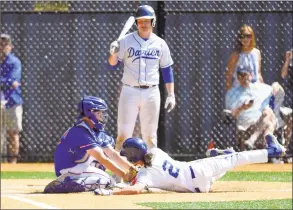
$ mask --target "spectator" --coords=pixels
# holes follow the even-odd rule
[[[11,52],[13,48],[12,41],[10,36],[6,34],[1,34],[0,47],[0,58],[1,66],[0,64],[1,80],[1,89],[7,102],[5,105],[6,110],[5,111],[6,129],[8,134],[9,140],[9,149],[8,147],[9,156],[8,163],[17,163],[17,159],[19,152],[19,147],[20,131],[22,131],[22,122],[23,106],[22,108],[23,101],[21,95],[21,63],[19,59],[13,54]]]
[[[249,66],[241,66],[241,65],[237,67],[237,78],[240,84],[232,88],[227,92],[225,100],[226,105],[226,109],[231,110],[233,116],[237,119],[237,123],[238,129],[243,131],[245,136],[249,137],[245,139],[245,143],[249,149],[253,148],[256,141],[259,139],[261,140],[259,148],[265,148],[265,137],[268,135],[273,135],[277,125],[276,118],[272,110],[269,106],[270,99],[273,93],[273,88],[270,86],[263,83],[251,83],[252,71]],[[242,147],[241,150],[245,150]]]
[[[283,65],[281,70],[282,84],[284,88],[286,91],[286,95],[291,96],[286,98],[284,104],[289,107],[282,107],[282,115],[285,122],[286,126],[284,126],[283,132],[279,132],[281,137],[282,135],[284,139],[285,140],[284,145],[291,154],[288,155],[283,158],[284,162],[290,162],[292,163],[292,152],[289,148],[290,146],[290,142],[292,145],[292,129],[293,129],[292,125],[293,121],[292,112],[293,105],[292,107],[293,102],[292,98],[293,90],[292,92],[293,81],[293,77],[292,72],[293,66],[292,61],[293,63],[293,49],[290,50],[292,51],[287,51],[285,54],[285,61]]]
[[[138,8],[135,17],[138,30],[125,36],[120,42],[116,41],[112,42],[110,46],[110,55],[108,60],[113,69],[118,66],[120,62],[124,62],[124,70],[122,79],[123,85],[119,100],[118,111],[118,134],[115,149],[120,152],[122,143],[128,138],[133,136],[133,132],[138,113],[139,115],[142,137],[147,144],[149,148],[157,147],[157,132],[161,99],[158,85],[159,83],[160,73],[159,69],[161,69],[163,78],[168,94],[165,105],[168,112],[172,110],[175,106],[174,83],[173,72],[171,66],[174,63],[171,57],[169,48],[165,41],[153,33],[153,28],[156,22],[156,17],[153,8],[147,5],[143,5]]]
[[[256,44],[254,32],[251,27],[247,25],[243,25],[240,29],[239,32],[236,49],[231,53],[228,63],[227,67],[226,76],[226,89],[227,91],[238,84],[237,75],[235,70],[238,66],[243,65],[241,66],[247,65],[251,67],[252,73],[251,82],[263,82],[261,71],[261,54],[259,49],[255,48]]]

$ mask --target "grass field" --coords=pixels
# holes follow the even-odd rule
[[[254,201],[246,200],[240,201],[202,202],[196,201],[198,202],[137,202],[135,203],[143,208],[162,209],[292,209],[292,199],[268,199],[264,200],[252,200]],[[279,182],[292,183],[292,171],[284,172],[253,172],[233,171],[228,173],[218,182],[224,181],[228,182],[237,181],[247,181],[251,182],[255,181],[262,182]],[[32,172],[8,171],[1,171],[1,180],[16,179],[54,179],[55,177],[54,172],[38,172],[40,171]],[[214,193],[210,193],[211,196]],[[178,196],[182,196],[179,193]],[[279,193],[277,192],[271,192],[274,193]]]

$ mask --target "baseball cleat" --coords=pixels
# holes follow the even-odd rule
[[[279,143],[277,139],[274,135],[269,134],[265,136],[266,141],[267,145],[268,157],[280,157],[284,156],[286,151],[285,147],[284,147]]]
[[[208,157],[214,157],[220,155],[225,155],[233,153],[235,153],[235,149],[234,151],[233,147],[229,147],[229,148],[223,150],[215,148],[209,149],[207,150],[206,155]]]

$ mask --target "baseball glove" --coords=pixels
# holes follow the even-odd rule
[[[125,175],[123,178],[123,181],[126,182],[131,182],[136,176],[138,172],[138,168],[134,166],[131,166],[129,170]]]

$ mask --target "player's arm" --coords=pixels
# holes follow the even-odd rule
[[[88,154],[94,157],[95,158],[103,165],[108,169],[117,175],[121,177],[124,177],[126,174],[119,166],[105,155],[103,150],[99,147],[97,147],[87,150]]]
[[[142,183],[138,183],[136,184],[135,184],[131,186],[126,187],[122,189],[114,189],[113,194],[114,195],[129,195],[140,194],[146,186],[147,185]]]
[[[173,70],[171,66],[167,66],[169,67],[163,68],[161,69],[163,80],[165,84],[166,89],[168,94],[165,104],[165,107],[169,113],[173,108],[174,108],[176,103],[175,99],[174,88],[174,79]]]
[[[132,165],[132,164],[128,162],[126,158],[121,157],[119,153],[111,147],[105,147],[107,148],[103,148],[104,153],[114,162],[116,163],[125,170],[129,170],[129,169]]]
[[[232,81],[233,73],[236,67],[237,62],[239,57],[239,54],[235,52],[233,52],[230,57],[226,68],[226,76],[225,74],[226,80],[226,91],[228,91],[232,86]]]

